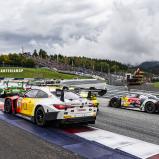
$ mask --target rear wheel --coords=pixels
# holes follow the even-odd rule
[[[37,108],[35,114],[35,121],[38,126],[45,126],[46,124],[45,116],[45,112],[42,106],[41,106]]]
[[[63,90],[68,91],[69,89],[69,88],[65,86],[64,85]]]
[[[6,99],[4,105],[4,112],[10,114],[12,113],[12,103],[11,99]]]
[[[121,107],[121,100],[117,98],[112,98],[109,105],[112,107],[118,108]]]
[[[156,107],[154,103],[152,102],[147,102],[145,105],[145,111],[148,113],[155,113],[156,111]]]

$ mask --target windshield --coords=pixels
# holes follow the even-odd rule
[[[151,99],[158,100],[158,97],[151,95],[149,95],[148,98]]]

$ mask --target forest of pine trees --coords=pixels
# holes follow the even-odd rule
[[[69,65],[73,67],[77,67],[89,69],[96,71],[104,72],[108,73],[109,71],[112,72],[125,72],[128,68],[128,66],[116,61],[112,61],[107,59],[95,59],[84,57],[76,57],[78,56],[70,57],[59,54],[58,55],[56,54],[48,55],[48,54],[45,50],[41,49],[39,51],[35,50],[34,50],[32,54],[30,54],[31,56],[38,57],[42,58],[47,59],[53,60],[59,63],[61,63]],[[35,64],[33,60],[25,57],[21,54],[17,54],[15,53],[13,54],[9,54],[1,55],[0,58],[0,66],[14,66],[31,67],[35,67]]]

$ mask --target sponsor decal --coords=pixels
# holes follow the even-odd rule
[[[24,71],[22,68],[15,68],[11,69],[7,68],[9,69],[0,69],[0,73],[20,73]]]

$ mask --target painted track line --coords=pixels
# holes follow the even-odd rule
[[[1,113],[3,114],[0,114],[0,120],[3,120],[12,125],[20,128],[42,139],[43,139],[52,144],[55,144],[60,146],[81,156],[85,158],[92,159],[139,159],[139,158],[129,154],[128,153],[113,149],[109,147],[107,147],[96,142],[87,140],[75,134],[71,134],[67,132],[63,129],[62,130],[53,128],[52,127],[46,128],[42,128],[35,125],[30,122],[14,116],[5,114]],[[85,131],[90,131],[90,128],[88,127],[84,127]],[[78,131],[79,127],[75,129]],[[91,128],[93,132],[94,128]]]
[[[107,131],[95,128],[94,128],[95,130],[94,131],[82,132],[75,133],[76,135],[86,139],[90,141],[93,141],[108,147],[113,148],[113,149],[122,151],[137,157],[144,159],[146,159],[156,155],[159,155],[159,145],[157,145],[146,142],[128,137],[117,134]]]

